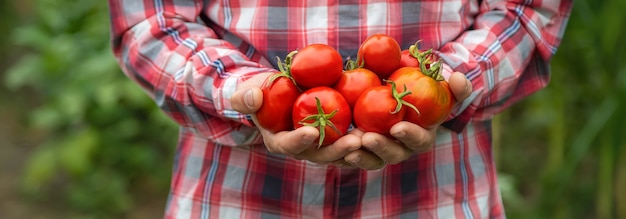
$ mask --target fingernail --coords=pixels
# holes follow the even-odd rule
[[[346,161],[353,165],[357,165],[361,160],[361,156],[354,156],[354,157]]]
[[[303,136],[301,140],[302,144],[311,144],[316,140],[315,138],[311,136],[306,135],[304,136]]]
[[[247,108],[253,108],[254,106],[254,97],[252,89],[248,89],[244,94],[244,102]]]
[[[407,134],[403,131],[400,131],[393,134],[393,136],[397,138],[401,138],[405,136]]]
[[[368,145],[369,148],[373,148],[378,146],[379,144],[379,142],[375,140],[376,141],[373,141],[370,143]]]

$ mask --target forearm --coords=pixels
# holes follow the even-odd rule
[[[191,1],[184,5],[175,5],[157,1],[143,2],[143,5],[128,5],[124,1],[111,0],[109,3],[111,12],[112,36],[114,53],[126,75],[141,86],[155,101],[164,112],[182,126],[192,128],[204,136],[213,138],[226,128],[233,129],[242,124],[251,125],[247,117],[231,109],[229,98],[239,84],[257,73],[275,71],[252,61],[231,44],[223,40],[211,29],[205,25],[196,22],[201,9],[201,3]]]
[[[546,86],[549,80],[549,61],[556,51],[562,37],[565,25],[570,13],[572,2],[568,0],[556,0],[554,1],[494,1],[481,3],[479,13],[476,18],[472,29],[465,32],[455,40],[442,46],[437,53],[446,64],[444,72],[448,74],[453,71],[463,72],[472,82],[474,90],[468,99],[458,104],[445,125],[457,131],[461,129],[471,120],[485,120],[500,112],[519,100]]]

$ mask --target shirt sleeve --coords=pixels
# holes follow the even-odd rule
[[[561,40],[572,6],[572,0],[552,0],[548,1],[518,0],[500,1],[494,0],[480,2],[478,13],[471,29],[466,31],[453,41],[443,45],[436,53],[444,61],[443,74],[447,77],[454,71],[465,73],[467,78],[473,83],[473,91],[469,97],[454,108],[448,120],[444,125],[454,131],[461,131],[470,120],[486,120],[523,98],[546,86],[549,80],[549,61],[554,54]]]
[[[243,125],[252,126],[249,116],[240,114],[232,109],[229,98],[240,83],[259,73],[277,71],[253,61],[233,45],[219,37],[219,32],[200,22],[200,15],[204,1],[180,0],[133,1],[109,0],[111,23],[112,45],[114,54],[126,75],[141,86],[167,115],[182,126],[190,128],[203,136],[214,139],[220,136],[226,136],[229,130],[237,130]]]

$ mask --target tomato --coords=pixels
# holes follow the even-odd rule
[[[293,130],[292,115],[292,106],[296,99],[301,93],[296,86],[292,79],[287,75],[283,73],[275,73],[266,79],[262,87],[263,95],[263,102],[260,108],[256,113],[257,122],[260,126],[273,132]]]
[[[403,67],[419,67],[419,62],[416,57],[412,55],[409,49],[404,49],[406,50],[402,50],[401,55],[401,59],[400,66]]]
[[[336,90],[344,97],[352,109],[356,101],[363,91],[371,87],[378,86],[382,85],[381,81],[375,73],[367,69],[360,67],[356,66],[356,62],[349,60],[346,69],[339,79],[333,87]]]
[[[418,46],[420,41],[418,41],[413,45],[412,45],[407,49],[401,51],[401,58],[400,67],[420,67],[420,64],[419,59],[424,59],[424,60],[428,59],[425,67],[429,69],[433,58],[432,50],[424,51],[419,51]]]
[[[384,86],[386,85],[377,86],[367,89],[358,99],[355,104],[353,113],[353,117],[356,127],[366,132],[374,132],[391,137],[389,131],[393,125],[403,120],[405,115],[406,107],[407,106],[411,108],[411,110],[415,110],[414,106],[413,106],[402,99],[407,95],[410,95],[411,92],[406,90],[398,94],[395,83],[391,82],[392,86]]]
[[[293,122],[295,129],[307,125],[315,127],[320,131],[320,137],[318,141],[318,146],[324,146],[332,144],[338,139],[347,133],[351,123],[352,113],[348,104],[344,97],[337,91],[329,87],[321,87],[313,88],[303,92],[296,100],[293,106]]]
[[[320,86],[332,86],[340,77],[343,71],[343,61],[341,55],[333,48],[327,45],[321,44],[311,44],[297,51],[293,52],[287,57],[286,62],[291,75],[298,86],[304,90]]]
[[[401,55],[401,49],[397,41],[389,35],[381,34],[374,34],[365,39],[361,44],[357,52],[357,61],[359,65],[362,65],[366,68],[376,73],[381,79],[385,79],[395,70],[400,67]]]
[[[412,92],[403,99],[412,104],[418,109],[419,113],[413,111],[407,112],[405,120],[419,125],[425,128],[432,128],[443,123],[450,113],[455,101],[448,84],[441,75],[435,72],[430,75],[425,74],[419,67],[402,67],[393,73],[388,79],[396,83],[398,87],[405,86]],[[430,69],[438,69],[438,65],[434,63]]]

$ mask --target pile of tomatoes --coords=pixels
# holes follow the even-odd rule
[[[324,44],[312,44],[291,53],[282,61],[278,58],[279,73],[275,73],[266,80],[263,86],[263,104],[256,114],[258,125],[273,132],[289,131],[306,125],[316,127],[320,132],[319,146],[329,145],[348,132],[352,125],[366,132],[375,132],[388,136],[390,128],[399,121],[408,121],[426,128],[432,128],[444,122],[455,102],[448,84],[441,75],[441,64],[432,53],[432,50],[419,51],[416,44],[403,51],[395,39],[385,34],[373,34],[362,42],[359,48],[356,61],[350,60],[344,65],[341,55],[333,48]]]

